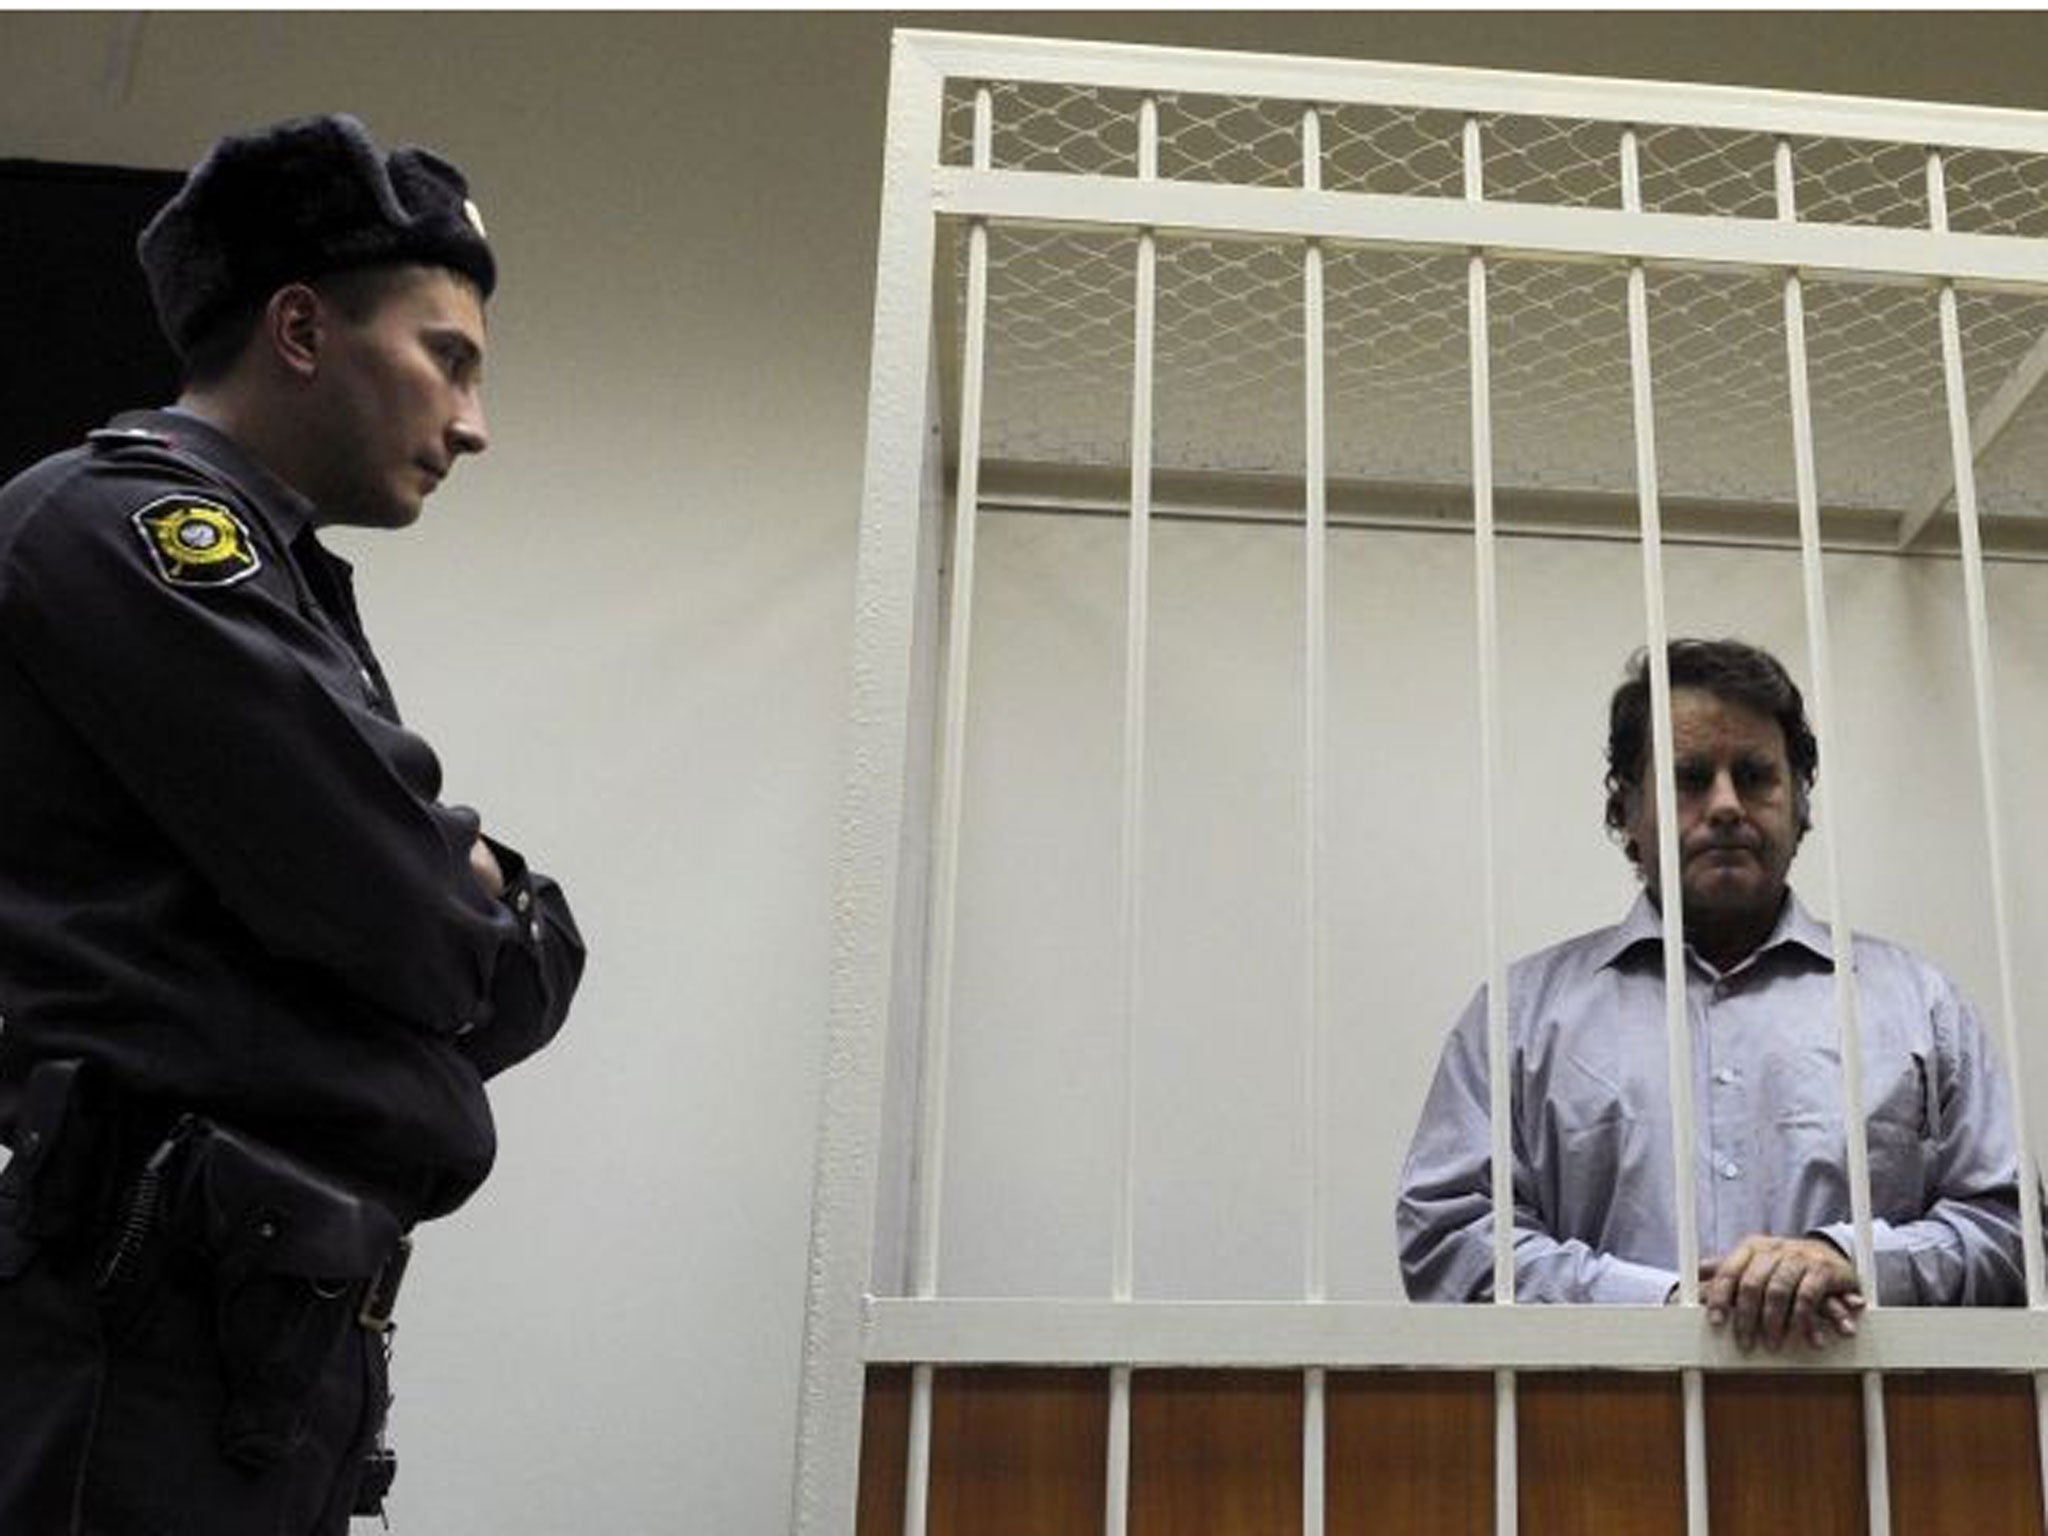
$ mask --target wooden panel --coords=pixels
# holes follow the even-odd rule
[[[1679,1536],[1685,1527],[1682,1397],[1676,1376],[1609,1373],[1528,1373],[1518,1380],[1519,1511],[1522,1529],[1547,1536]]]
[[[911,1375],[909,1367],[869,1367],[866,1378],[860,1458],[860,1481],[856,1536],[902,1536]]]
[[[929,1507],[931,1536],[1069,1536],[1100,1530],[1103,1521],[1107,1449],[1108,1379],[1106,1371],[1021,1368],[981,1368],[938,1371],[934,1383],[932,1484]]]
[[[1706,1391],[1710,1523],[1715,1536],[1765,1536],[1796,1528],[1804,1536],[1864,1536],[1868,1518],[1860,1377],[1841,1374],[1786,1375],[1708,1375]],[[1896,1524],[1904,1532],[1945,1528]]]
[[[1105,1482],[1108,1376],[1098,1371],[992,1368],[938,1372],[933,1403],[932,1536],[1083,1536],[1101,1529]],[[1132,1418],[1131,1536],[1283,1536],[1300,1531],[1302,1384],[1296,1372],[1153,1371],[1135,1377]],[[1328,1536],[1483,1536],[1492,1529],[1492,1378],[1476,1374],[1343,1372],[1328,1378]],[[1522,1526],[1543,1536],[1684,1536],[1683,1406],[1676,1377],[1614,1373],[1527,1374],[1518,1382]],[[1765,1536],[1793,1527],[1804,1536],[1861,1536],[1866,1524],[1860,1384],[1852,1375],[1709,1375],[1706,1408],[1713,1536]],[[2044,1536],[2032,1388],[2029,1378],[1941,1373],[1887,1381],[1893,1528],[1906,1533],[1968,1531],[1973,1536]],[[857,1536],[901,1536],[911,1374],[906,1367],[869,1370]]]
[[[1894,1527],[1900,1531],[1967,1531],[1973,1536],[2039,1536],[2042,1531],[2040,1474],[2032,1383],[2028,1377],[1946,1374],[1890,1377],[1886,1381],[1887,1440]]]
[[[1490,1536],[1493,1524],[1493,1380],[1489,1374],[1349,1372],[1328,1375],[1326,1399],[1326,1531],[1329,1536]]]
[[[1129,1529],[1133,1536],[1288,1536],[1301,1530],[1303,1381],[1300,1373],[1245,1371],[1152,1371],[1135,1373],[1132,1394],[1132,1480]]]

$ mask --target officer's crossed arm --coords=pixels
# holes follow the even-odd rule
[[[373,1005],[430,1033],[461,1034],[487,1019],[500,958],[530,945],[531,924],[489,895],[473,853],[479,828],[473,814],[440,803],[441,767],[426,742],[368,707],[354,660],[301,612],[285,553],[267,542],[246,510],[220,505],[252,557],[246,577],[203,584],[172,581],[138,536],[134,518],[178,483],[153,465],[138,472],[103,476],[91,501],[26,518],[0,560],[0,642],[269,953],[322,968]]]
[[[487,889],[495,882],[495,898],[522,927],[522,940],[502,953],[494,970],[484,1027],[463,1033],[456,1043],[480,1073],[487,1078],[535,1053],[551,1041],[561,1025],[581,977],[585,955],[583,942],[562,892],[552,880],[528,868],[522,855],[502,842],[481,834],[472,846],[471,869]]]

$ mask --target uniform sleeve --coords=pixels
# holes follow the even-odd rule
[[[2021,1304],[2025,1298],[2024,1243],[2018,1203],[2016,1138],[2004,1078],[1976,1015],[1947,979],[1937,973],[1931,980],[1929,1003],[1938,1057],[1928,1163],[1926,1208],[1918,1220],[1873,1220],[1872,1241],[1878,1300],[1887,1304],[1996,1306]],[[1844,1254],[1855,1254],[1853,1224],[1842,1222],[1820,1229]]]
[[[178,486],[102,475],[88,493],[36,508],[0,559],[0,642],[268,953],[318,967],[361,998],[423,1030],[454,1033],[473,1026],[491,999],[500,954],[518,946],[523,924],[483,892],[467,867],[476,818],[439,804],[440,767],[427,743],[370,709],[351,657],[301,613],[279,550],[251,543],[267,575],[195,585],[171,581],[146,542],[141,520],[151,499]]]
[[[553,880],[529,869],[516,849],[485,837],[507,880],[501,904],[520,924],[519,938],[501,953],[494,975],[488,1006],[478,1026],[459,1037],[458,1046],[482,1076],[489,1078],[539,1051],[554,1038],[566,1016],[584,967],[585,948],[564,894]]]
[[[1411,1300],[1446,1302],[1487,1301],[1493,1298],[1493,1215],[1485,992],[1483,988],[1461,1017],[1446,1044],[1403,1170],[1396,1222],[1403,1281]],[[1517,1301],[1659,1305],[1678,1281],[1677,1273],[1599,1251],[1579,1238],[1559,1239],[1544,1218],[1535,1195],[1541,1183],[1518,1128],[1510,1143],[1516,1201],[1514,1243]]]

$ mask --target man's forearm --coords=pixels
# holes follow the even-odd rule
[[[1924,1219],[1898,1224],[1876,1219],[1872,1224],[1875,1298],[1883,1305],[2019,1305],[2026,1295],[2016,1208],[1987,1208],[1983,1202],[1943,1202]],[[1852,1258],[1855,1251],[1854,1226],[1844,1221],[1818,1230]]]
[[[1679,1279],[1677,1272],[1602,1252],[1579,1240],[1559,1241],[1544,1234],[1525,1230],[1518,1234],[1516,1258],[1518,1301],[1625,1305],[1662,1305]]]
[[[1606,1253],[1579,1239],[1559,1240],[1524,1217],[1515,1230],[1516,1299],[1523,1302],[1661,1305],[1678,1279],[1677,1272]],[[1494,1298],[1492,1223],[1483,1206],[1433,1224],[1418,1203],[1406,1201],[1401,1211],[1404,1236],[1401,1255],[1404,1283],[1411,1300],[1472,1303]]]

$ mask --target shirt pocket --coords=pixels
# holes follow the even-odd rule
[[[1838,1051],[1830,1044],[1765,1062],[1763,1074],[1773,1101],[1769,1122],[1777,1143],[1773,1205],[1795,1226],[1849,1220],[1851,1210],[1845,1133],[1841,1104],[1841,1069]],[[1897,1222],[1916,1219],[1924,1210],[1924,1196],[1933,1160],[1935,1099],[1926,1056],[1913,1052],[1865,1064],[1866,1140],[1873,1216]]]

